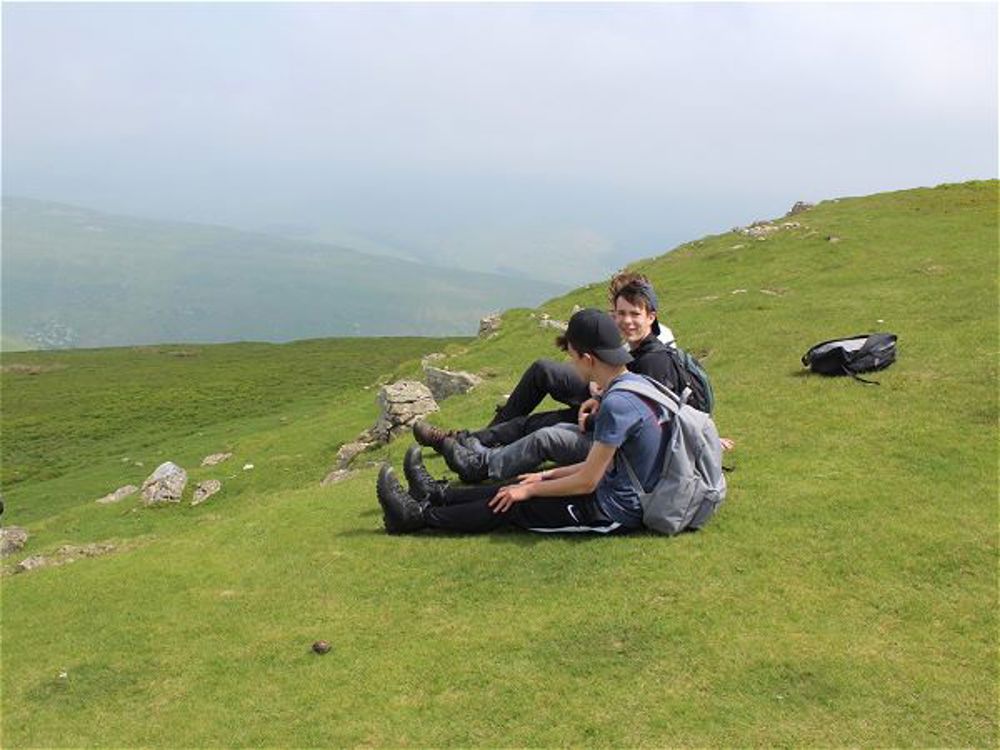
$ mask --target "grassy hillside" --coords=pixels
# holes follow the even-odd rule
[[[90,347],[180,341],[215,342],[241,340],[283,341],[320,336],[469,335],[484,314],[504,307],[536,303],[567,288],[556,284],[466,271],[358,253],[338,246],[254,234],[218,227],[113,216],[78,207],[5,197],[3,203],[3,344],[9,336],[45,348]]]
[[[65,543],[114,540],[122,548],[113,555],[2,579],[2,742],[5,747],[408,746],[997,746],[997,687],[997,181],[989,181],[823,202],[762,242],[732,232],[695,241],[666,256],[634,264],[655,279],[667,318],[684,346],[702,354],[716,386],[719,429],[737,441],[727,503],[705,531],[677,538],[557,539],[508,532],[481,537],[383,535],[368,460],[400,462],[406,438],[360,458],[355,478],[324,488],[318,484],[336,447],[375,419],[373,381],[414,372],[432,342],[394,343],[397,360],[375,362],[359,341],[306,342],[284,347],[198,347],[194,358],[154,350],[4,355],[3,366],[31,363],[47,371],[2,373],[6,520],[33,530],[25,555],[50,551]],[[446,401],[435,421],[446,426],[482,422],[531,357],[557,355],[537,312],[565,319],[574,305],[603,305],[604,281],[531,310],[510,310],[495,339],[447,343],[448,364],[490,376],[473,394]],[[169,457],[190,468],[195,481],[219,473],[195,467],[200,455],[234,449],[224,491],[203,505],[152,510],[92,501]],[[898,333],[900,359],[872,385],[804,375],[797,358],[817,340],[874,330]],[[193,393],[198,407],[169,418],[161,435],[137,415],[163,412],[170,393]],[[334,645],[327,656],[312,655],[308,645],[322,637]]]

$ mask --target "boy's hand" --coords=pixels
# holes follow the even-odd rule
[[[599,411],[600,405],[600,401],[594,397],[584,402],[580,408],[578,418],[578,424],[581,432],[586,432],[586,422],[590,415],[595,414]]]
[[[493,508],[493,513],[502,513],[507,511],[515,502],[521,502],[530,498],[531,484],[520,484],[516,485],[508,485],[501,487],[495,496],[488,503],[489,507]]]

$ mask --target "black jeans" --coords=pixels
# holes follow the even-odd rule
[[[509,444],[539,429],[564,422],[576,423],[580,405],[590,397],[589,384],[580,377],[572,366],[567,363],[542,359],[534,361],[524,373],[503,407],[498,409],[495,416],[487,428],[472,433],[484,446],[493,447]],[[566,409],[531,414],[534,410],[547,396],[566,405]]]
[[[488,532],[506,526],[512,526],[531,531],[547,533],[591,533],[610,534],[627,532],[629,528],[608,518],[600,508],[594,494],[532,499],[516,503],[505,513],[495,513],[488,504],[499,488],[495,486],[448,487],[444,495],[444,506],[426,508],[423,516],[431,528],[468,533]]]

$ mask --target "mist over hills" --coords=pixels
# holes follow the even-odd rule
[[[555,283],[457,269],[360,252],[331,244],[246,232],[218,226],[159,221],[109,214],[75,206],[5,195],[3,199],[2,329],[5,349],[28,345],[39,348],[91,347],[184,341],[205,343],[241,340],[281,341],[327,336],[438,335],[474,334],[477,320],[488,312],[518,306],[533,306],[570,288]]]

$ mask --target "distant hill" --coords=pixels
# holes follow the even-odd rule
[[[157,221],[105,214],[89,209],[22,198],[3,198],[3,340],[40,348],[92,347],[175,341],[216,342],[243,340],[280,341],[324,336],[441,335],[474,334],[477,320],[488,312],[510,307],[534,305],[569,288],[557,284],[454,269],[363,253],[334,245],[256,234],[215,226]]]

